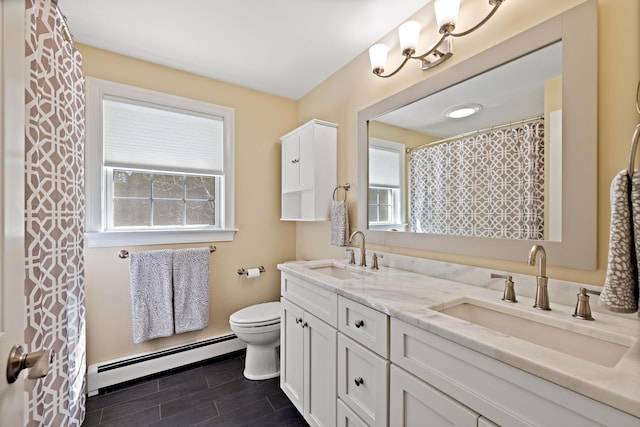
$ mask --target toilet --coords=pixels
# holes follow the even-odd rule
[[[279,376],[280,372],[279,350],[280,342],[280,302],[270,302],[250,306],[237,311],[231,315],[229,321],[231,330],[235,333],[238,338],[247,344],[245,362],[244,376],[251,380],[264,380]]]

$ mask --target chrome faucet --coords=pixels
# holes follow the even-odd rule
[[[542,310],[551,310],[549,303],[548,291],[547,287],[548,279],[546,276],[546,253],[543,247],[539,245],[533,245],[529,252],[528,259],[528,264],[532,266],[536,265],[536,258],[538,258],[538,274],[536,278],[537,282],[537,287],[535,299],[534,308]]]
[[[352,233],[349,239],[350,244],[351,243],[356,235],[360,235],[361,237],[362,245],[360,249],[360,261],[359,265],[365,267],[366,267],[366,258],[365,237],[363,233],[363,232],[358,230]]]

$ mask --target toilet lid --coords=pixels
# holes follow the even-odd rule
[[[230,321],[239,324],[251,324],[264,323],[278,321],[280,320],[280,302],[271,302],[267,303],[263,303],[250,306],[233,313],[230,317]]]

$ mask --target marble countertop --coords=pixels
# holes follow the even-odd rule
[[[354,272],[354,278],[341,279],[313,270],[313,267],[327,265],[346,266],[343,260],[318,260],[286,263],[278,265],[279,270],[301,278],[454,342],[640,418],[640,322],[637,317],[615,315],[593,311],[596,321],[581,321],[573,318],[574,306],[557,304],[550,289],[551,311],[533,310],[533,297],[518,294],[518,304],[501,302],[502,292],[485,286],[483,278],[477,286],[469,284],[469,272],[461,272],[468,283],[381,265],[379,270],[348,265],[346,270]],[[470,300],[485,306],[496,305],[521,317],[542,323],[559,326],[564,329],[631,347],[613,368],[589,361],[589,357],[570,355],[443,314],[438,311],[458,303]],[[578,290],[577,283],[575,287],[564,286],[574,297]],[[591,298],[592,311],[597,305],[596,298]]]

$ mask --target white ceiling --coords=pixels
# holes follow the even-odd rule
[[[363,52],[413,14],[431,1],[429,0],[141,0],[59,0],[59,5],[77,42],[242,86],[297,100]]]

